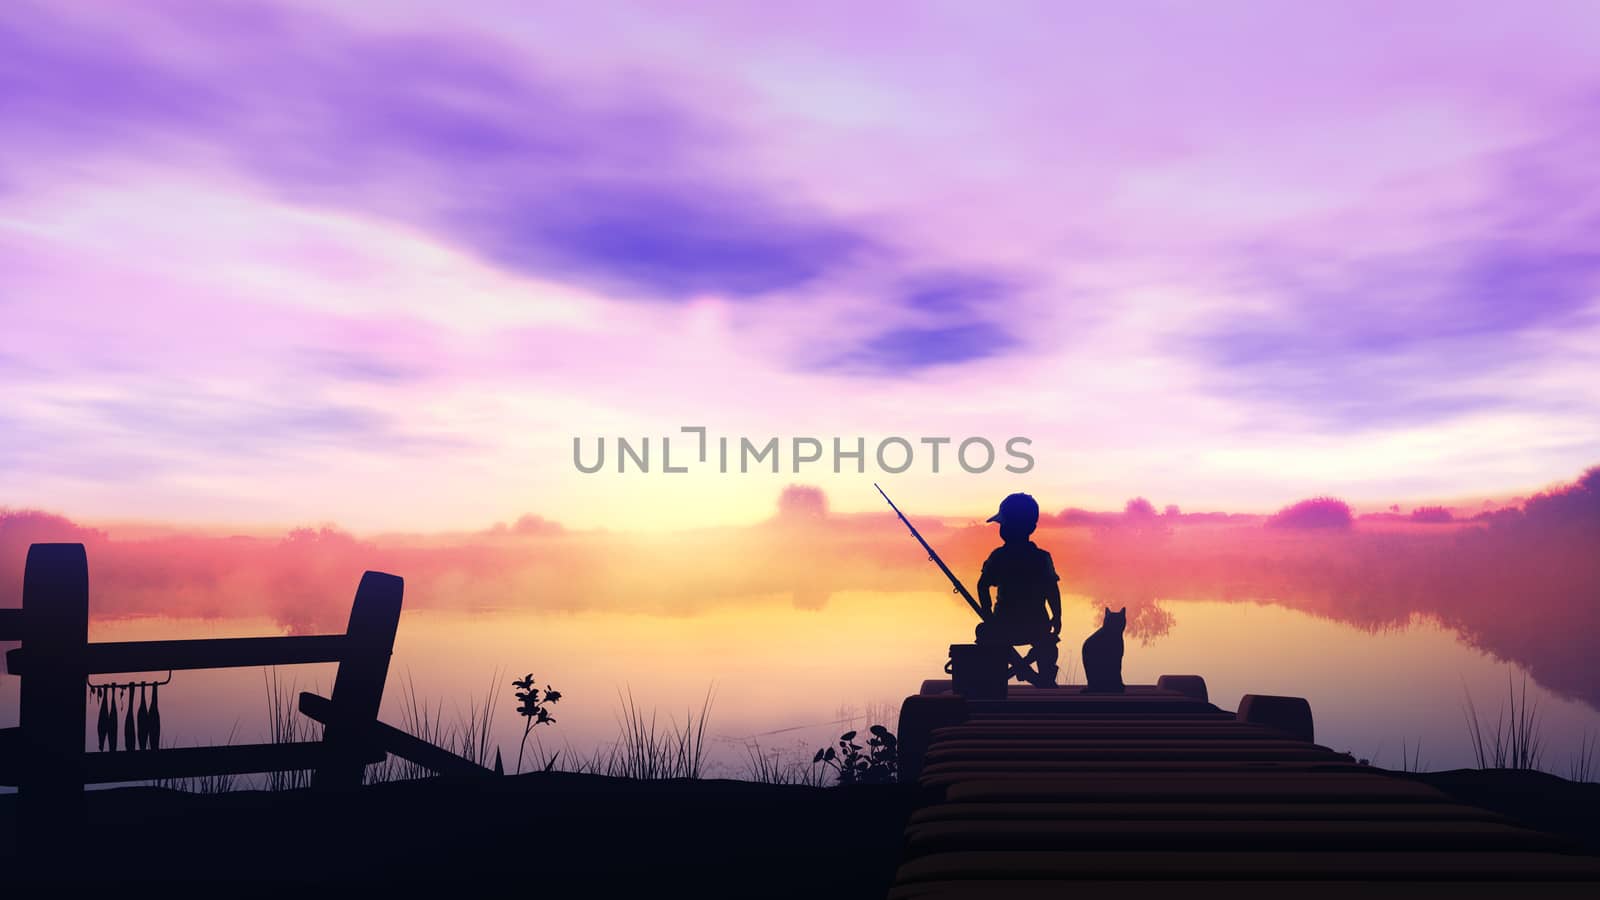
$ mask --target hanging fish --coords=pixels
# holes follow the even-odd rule
[[[130,683],[127,687],[128,693],[128,698],[123,727],[124,750],[131,750],[135,748],[137,739],[135,720],[135,714],[132,699],[134,685]]]
[[[150,749],[158,749],[161,728],[159,706],[159,682],[152,685],[148,727]]]
[[[118,718],[116,702],[116,684],[106,686],[110,697],[110,707],[107,719],[108,749],[114,752],[117,748],[118,728]]]
[[[137,728],[138,732],[137,745],[139,749],[149,749],[149,715],[146,700],[146,683],[140,682],[140,701],[137,713]]]
[[[102,751],[106,749],[107,738],[109,729],[109,717],[106,694],[104,686],[98,686],[95,691],[99,700],[99,707],[97,725],[98,749]]]

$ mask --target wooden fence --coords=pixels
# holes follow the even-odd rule
[[[391,753],[445,775],[488,775],[489,769],[377,721],[402,603],[403,581],[398,576],[368,570],[361,578],[344,634],[195,640],[88,643],[89,597],[87,557],[82,543],[32,544],[26,560],[22,608],[0,610],[0,640],[22,642],[7,654],[7,673],[21,676],[19,727],[0,730],[0,784],[17,786],[19,851],[58,851],[72,845],[83,829],[83,785],[179,777],[301,770],[313,770],[313,789],[355,788],[361,784],[364,768]],[[326,663],[339,664],[331,698],[301,693],[299,711],[325,725],[322,741],[85,752],[85,682],[92,674]]]

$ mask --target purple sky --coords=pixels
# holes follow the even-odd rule
[[[818,482],[844,510],[878,502],[861,476],[580,476],[570,463],[573,435],[662,435],[696,423],[733,436],[1029,435],[1038,463],[1029,475],[906,474],[898,482],[925,507],[978,511],[1009,490],[1031,489],[1047,508],[1118,505],[1135,492],[1190,508],[1269,509],[1317,492],[1365,503],[1515,492],[1575,476],[1600,454],[1600,8],[1591,3],[1043,4],[767,4],[11,2],[0,6],[0,502],[94,517],[217,522],[337,521],[364,530],[475,527],[530,511],[580,525],[628,519],[646,527],[747,520],[766,514],[783,483]]]

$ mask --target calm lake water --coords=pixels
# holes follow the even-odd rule
[[[924,592],[835,592],[820,609],[765,595],[686,614],[614,611],[410,610],[403,614],[382,716],[401,725],[407,685],[449,722],[467,714],[469,704],[493,702],[495,739],[512,768],[522,731],[509,682],[529,672],[563,692],[552,724],[536,730],[545,756],[561,750],[565,768],[615,739],[625,698],[656,715],[661,728],[697,714],[710,691],[707,776],[744,777],[753,746],[786,762],[805,759],[845,729],[880,721],[894,728],[898,704],[926,678],[940,677],[949,643],[970,641],[973,616],[958,598],[938,590]],[[1407,622],[1376,627],[1339,620],[1337,599],[1310,612],[1263,600],[1161,601],[1158,626],[1128,638],[1124,674],[1129,683],[1153,682],[1161,673],[1203,674],[1214,702],[1232,710],[1245,692],[1305,696],[1312,705],[1318,742],[1395,769],[1402,765],[1402,742],[1430,770],[1474,764],[1463,708],[1468,695],[1491,725],[1512,681],[1521,691],[1525,668],[1477,649],[1436,617],[1416,613]],[[165,745],[261,741],[268,735],[266,671],[180,671],[160,693]],[[1600,735],[1600,714],[1585,701],[1527,678],[1527,697],[1537,705],[1546,769],[1564,776],[1585,735]],[[272,618],[173,618],[138,616],[94,620],[91,641],[284,634]],[[1076,647],[1098,623],[1098,606],[1087,596],[1067,597],[1063,676],[1081,682]],[[288,667],[275,672],[286,686],[328,693],[333,665]],[[19,679],[0,677],[0,726],[16,725]],[[86,746],[95,746],[94,711],[86,702]],[[529,761],[540,754],[529,741]]]

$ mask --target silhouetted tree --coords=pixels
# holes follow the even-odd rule
[[[1266,525],[1275,528],[1298,529],[1347,529],[1351,527],[1353,518],[1350,508],[1345,502],[1336,498],[1323,496],[1302,500],[1281,510],[1269,518]]]
[[[827,502],[825,493],[817,486],[797,485],[790,485],[783,490],[778,500],[778,518],[787,521],[821,520],[827,516]]]
[[[1422,523],[1447,523],[1455,520],[1451,510],[1441,506],[1426,506],[1413,509],[1410,515],[1412,521]]]
[[[1152,502],[1142,497],[1137,497],[1128,501],[1125,506],[1123,514],[1126,519],[1133,520],[1143,520],[1155,518],[1156,512]]]

